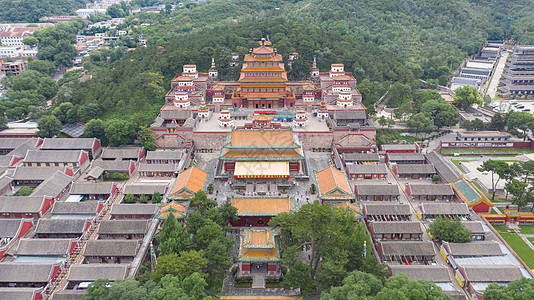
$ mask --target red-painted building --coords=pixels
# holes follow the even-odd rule
[[[0,263],[0,287],[11,287],[15,286],[20,288],[23,287],[44,287],[52,277],[59,273],[60,269],[60,263],[22,263],[24,262],[16,263],[8,262],[10,263]]]
[[[424,164],[425,162],[425,158],[423,154],[419,153],[400,153],[394,152],[392,153],[388,153],[386,156],[386,163],[393,164]]]
[[[109,263],[113,263],[117,264],[124,263],[130,263],[134,260],[140,245],[139,240],[91,240],[87,242],[83,252],[84,258],[84,263],[100,263],[104,264]]]
[[[29,230],[33,227],[33,223],[31,219],[0,219],[0,234],[5,242],[3,245],[0,245],[0,261],[1,261],[6,251],[12,246],[21,238],[26,235]]]
[[[383,164],[348,164],[347,169],[348,177],[353,180],[379,179],[385,179],[387,175],[387,167]]]
[[[420,148],[418,144],[414,143],[415,144],[387,144],[381,145],[381,146],[380,150],[386,152],[386,154],[393,153],[416,153],[420,152]]]
[[[232,226],[242,227],[261,226],[268,226],[270,219],[280,213],[293,211],[294,207],[293,199],[288,197],[284,198],[265,198],[256,197],[252,198],[233,198],[228,201],[237,209],[237,214],[239,218],[237,221],[230,220]]]
[[[433,165],[429,164],[422,164],[419,163],[415,164],[395,164],[392,170],[395,175],[400,179],[432,179],[433,175],[435,175],[436,171]]]
[[[396,263],[409,265],[412,264],[431,264],[435,262],[435,255],[433,243],[429,241],[383,241],[376,244],[376,247],[382,261],[386,263]]]
[[[88,153],[82,150],[49,150],[45,151],[39,150],[29,150],[26,155],[23,161],[23,165],[29,167],[36,167],[53,166],[60,167],[62,166],[79,168],[83,170],[88,166],[89,162],[89,158]]]
[[[450,184],[417,184],[411,183],[406,186],[405,191],[409,199],[413,201],[451,201],[455,200],[454,196],[454,192]]]
[[[39,150],[82,150],[88,153],[89,159],[93,159],[101,153],[101,144],[99,139],[93,138],[45,138]]]
[[[111,211],[111,219],[119,219],[117,220],[124,219],[152,219],[159,210],[159,206],[156,204],[114,204]]]
[[[378,241],[395,240],[401,241],[412,240],[422,240],[422,236],[423,232],[420,222],[414,221],[381,221],[377,222],[369,222],[368,226],[371,236],[374,241]]]

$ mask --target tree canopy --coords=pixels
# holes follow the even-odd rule
[[[429,232],[437,239],[448,242],[457,243],[462,243],[471,241],[471,232],[461,223],[460,219],[456,218],[452,220],[447,218],[437,217],[433,222],[429,224]]]
[[[366,234],[363,225],[355,226],[355,217],[349,210],[331,207],[317,203],[303,205],[298,212],[282,213],[271,219],[269,225],[273,227],[280,227],[280,233],[281,255],[283,264],[289,267],[289,271],[283,283],[287,287],[301,288],[303,293],[308,293],[316,289],[325,290],[340,283],[343,278],[351,271],[360,270],[373,274],[378,277],[385,276],[384,266],[380,265],[371,254],[363,255],[364,242],[370,245],[370,239]],[[310,254],[305,263],[296,258],[305,251]]]

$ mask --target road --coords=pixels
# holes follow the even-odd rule
[[[507,57],[508,57],[508,52],[503,50],[500,58],[496,65],[492,79],[487,89],[486,94],[490,96],[492,100],[495,100],[495,97],[500,79],[503,73]]]

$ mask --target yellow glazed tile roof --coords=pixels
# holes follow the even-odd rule
[[[293,203],[291,198],[233,198],[230,202],[238,211],[238,215],[261,215],[270,214],[274,215],[280,213],[286,212],[290,212],[293,208]]]
[[[332,191],[336,189],[336,188],[341,190],[341,193],[333,194],[327,196],[337,197],[341,197],[352,196],[351,189],[349,184],[343,172],[340,171],[332,167],[323,170],[316,173],[318,183],[321,195],[323,195]]]
[[[185,188],[189,190],[194,193],[195,193],[203,189],[207,177],[207,173],[202,171],[197,168],[193,166],[180,174],[177,179],[173,187],[171,194],[171,196],[175,196],[178,192],[183,195],[185,191],[179,192]]]

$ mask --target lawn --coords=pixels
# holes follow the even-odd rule
[[[467,162],[470,160],[451,160],[451,161],[462,173],[466,174],[467,172],[460,164],[460,162]]]
[[[500,148],[494,149],[482,148],[478,148],[472,149],[469,148],[465,149],[439,149],[442,154],[464,153],[473,154],[488,154],[486,153],[493,154],[517,154],[534,153],[534,150],[533,150],[529,148]]]
[[[525,263],[529,268],[534,269],[534,251],[515,233],[499,232],[502,237]]]
[[[526,225],[527,226],[522,226],[520,227],[520,231],[522,234],[529,235],[534,235],[534,226],[530,226]]]

